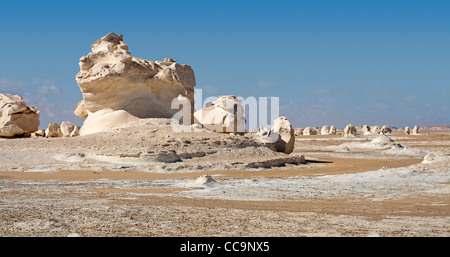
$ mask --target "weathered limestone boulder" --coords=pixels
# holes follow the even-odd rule
[[[190,101],[193,110],[195,78],[193,69],[189,65],[177,63],[174,59],[165,58],[163,62],[156,61],[154,62],[138,58],[132,57],[128,49],[128,45],[124,43],[123,36],[110,33],[97,41],[91,46],[92,52],[81,58],[79,63],[80,71],[75,77],[83,96],[83,100],[76,106],[75,114],[81,118],[85,118],[94,113],[108,108],[113,111],[122,110],[135,117],[142,118],[171,118],[178,110],[171,108],[172,100],[180,95],[187,97]]]
[[[297,136],[303,135],[303,129],[299,127],[300,128],[295,128],[294,131],[294,135]]]
[[[283,152],[287,154],[290,154],[294,149],[295,138],[294,131],[291,124],[286,117],[282,116],[275,120],[271,130],[273,134],[277,134],[279,135],[279,139],[274,143],[275,150],[279,152]]]
[[[419,134],[419,128],[417,125],[413,127],[412,134]]]
[[[380,131],[380,133],[384,135],[384,134],[391,133],[392,133],[392,129],[387,125],[386,125],[382,126],[382,127]]]
[[[45,136],[48,137],[62,137],[63,135],[62,131],[61,133],[61,128],[59,124],[55,123],[49,123],[49,125],[45,131]]]
[[[64,137],[71,137],[78,136],[80,135],[79,130],[80,130],[79,126],[73,123],[68,121],[61,122],[60,129]]]
[[[381,128],[377,125],[376,125],[371,128],[371,132],[374,134],[380,134],[381,130]]]
[[[412,134],[411,133],[411,129],[409,127],[405,127],[404,133],[408,135]]]
[[[229,95],[227,96],[221,96],[208,107],[197,111],[194,114],[194,123],[202,125],[211,131],[223,133],[245,133],[245,123],[244,110],[241,104],[242,101],[234,96]]]
[[[32,133],[38,130],[40,122],[39,117],[40,117],[40,113],[36,108],[32,107],[28,107],[21,96],[6,93],[4,94],[0,94],[0,137],[11,137],[23,135]]]
[[[85,106],[85,102],[83,98],[75,107],[75,109],[74,113],[77,117],[82,118],[86,118],[88,117],[88,113],[86,108]]]
[[[324,125],[321,129],[321,135],[329,135],[330,131],[330,127],[325,125],[325,127]]]
[[[348,137],[355,136],[356,136],[357,132],[357,131],[356,127],[352,124],[349,124],[345,127],[344,132],[344,136]]]
[[[366,132],[370,132],[371,130],[370,131],[370,126],[366,125],[363,125],[362,128],[362,133],[365,134]]]
[[[306,127],[303,131],[303,135],[316,135],[317,133],[317,132],[314,128],[310,127]]]
[[[329,135],[336,135],[336,129],[334,125],[333,124],[330,128],[329,133]]]

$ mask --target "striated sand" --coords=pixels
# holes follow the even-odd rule
[[[20,160],[8,161],[0,175],[0,236],[65,236],[74,233],[84,236],[360,236],[422,236],[431,237],[450,236],[450,133],[430,133],[430,135],[411,135],[395,134],[391,136],[395,142],[408,146],[399,150],[389,147],[381,149],[368,148],[364,145],[370,138],[359,136],[352,139],[344,139],[339,136],[301,136],[297,138],[294,154],[303,154],[306,158],[305,164],[259,169],[240,169],[239,165],[228,170],[218,169],[173,170],[169,172],[129,169],[104,170],[100,169],[69,169],[74,167],[86,167],[79,164],[65,166],[57,162],[52,170],[48,159],[44,170],[33,169],[33,163],[40,165],[44,162],[25,162],[30,167],[24,170],[20,169]],[[70,139],[13,139],[17,141],[0,141],[0,145],[18,149],[37,141],[55,146],[59,143],[65,144],[71,154]],[[424,156],[431,151],[439,158],[423,164]],[[192,180],[205,175],[211,176],[212,181],[205,183]],[[102,142],[95,141],[85,149],[94,149]],[[48,150],[43,154],[56,154],[57,150]],[[98,167],[99,163],[92,162],[87,167]],[[122,155],[130,153],[121,148]],[[251,154],[242,158],[252,159]],[[232,159],[232,155],[223,157]]]

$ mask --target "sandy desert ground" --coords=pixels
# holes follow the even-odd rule
[[[176,136],[159,123],[148,122],[132,128],[118,129],[112,132],[71,138],[28,138],[0,139],[0,236],[198,236],[289,236],[414,237],[450,237],[450,132],[431,132],[418,135],[405,135],[398,132],[388,136],[396,143],[384,144],[372,144],[373,136],[359,136],[348,138],[339,135],[319,136],[297,136],[294,153],[287,155],[273,152],[266,148],[253,145],[251,136],[227,135],[215,133],[189,133]],[[307,160],[304,164],[298,161],[301,155]],[[279,159],[288,164],[279,166]]]

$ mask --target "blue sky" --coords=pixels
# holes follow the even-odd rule
[[[0,4],[0,91],[22,95],[29,105],[37,107],[41,112],[41,128],[45,128],[49,122],[60,122],[67,120],[82,123],[73,113],[75,104],[83,98],[74,77],[79,71],[78,60],[89,53],[91,44],[110,32],[123,35],[133,56],[154,61],[169,57],[190,65],[194,69],[198,88],[203,89],[203,96],[230,94],[245,97],[276,96],[280,98],[280,114],[287,116],[293,125],[302,127],[332,125],[342,129],[347,123],[376,125],[407,126],[450,123],[450,1],[201,1],[131,1],[13,1]]]

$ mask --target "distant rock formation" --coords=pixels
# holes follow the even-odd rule
[[[406,128],[405,126],[404,132],[405,134],[410,135],[411,133],[411,129],[407,126]]]
[[[380,134],[381,130],[381,128],[377,125],[376,125],[371,128],[371,132],[374,134]]]
[[[303,131],[303,135],[316,135],[317,133],[317,132],[314,128],[310,127],[306,127]]]
[[[329,135],[330,131],[330,127],[325,125],[325,126],[322,127],[320,132],[322,136],[323,135]]]
[[[295,128],[294,131],[294,135],[297,136],[303,135],[303,129],[299,127],[297,128]]]
[[[28,107],[21,96],[17,95],[13,95],[8,93],[3,93],[5,94],[0,94],[0,137],[10,137],[19,136],[32,133],[38,130],[40,122],[40,112],[34,107]]]
[[[206,128],[211,131],[225,133],[245,133],[245,123],[244,110],[241,104],[241,100],[231,95],[221,96],[208,107],[197,111],[194,114],[194,123],[197,124],[202,125]]]
[[[329,135],[336,135],[336,129],[334,125],[333,124],[330,128],[329,133]]]
[[[81,58],[79,63],[80,71],[75,77],[83,96],[83,100],[76,106],[75,114],[81,118],[89,118],[90,114],[106,109],[127,111],[130,115],[140,118],[170,118],[179,110],[171,109],[172,100],[181,94],[190,100],[193,112],[195,78],[193,69],[189,65],[179,64],[173,59],[165,58],[163,62],[156,61],[154,62],[138,58],[132,57],[128,49],[128,45],[124,43],[123,36],[110,33],[94,43],[91,47],[92,52]]]
[[[416,135],[419,134],[419,128],[416,124],[416,126],[414,126],[412,130],[412,134]]]
[[[362,132],[363,134],[367,132],[368,132],[372,131],[370,130],[370,126],[367,125],[363,125],[362,128]]]
[[[357,131],[356,127],[352,124],[349,124],[345,127],[344,132],[344,136],[348,137],[351,136],[356,136],[357,132]]]
[[[386,125],[382,126],[382,127],[380,131],[380,134],[384,134],[383,135],[388,133],[392,133],[392,129],[387,125]]]

